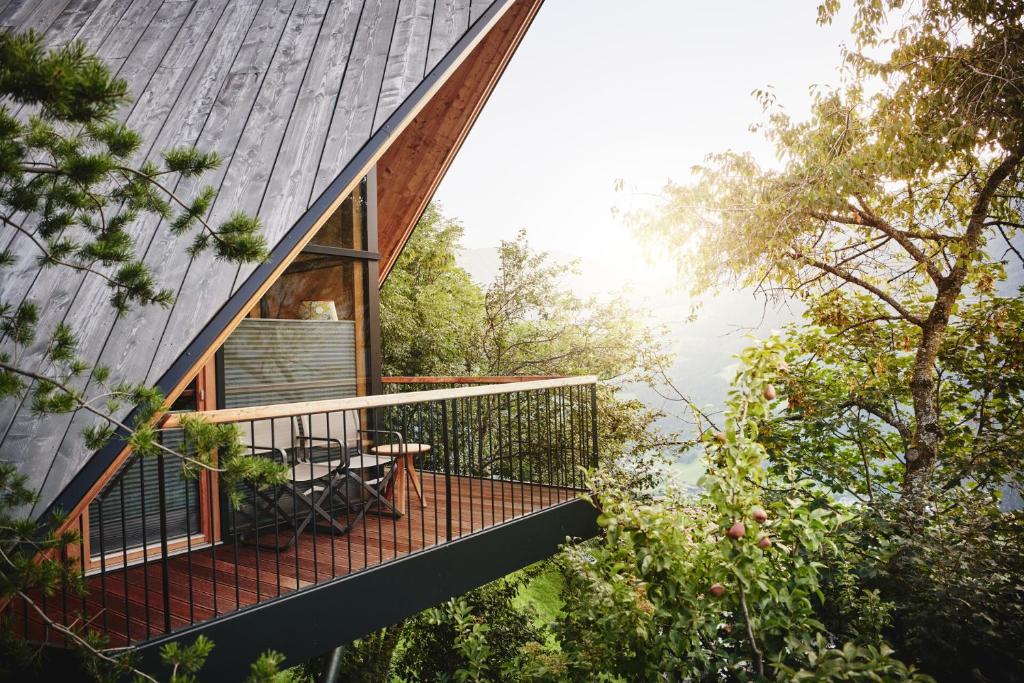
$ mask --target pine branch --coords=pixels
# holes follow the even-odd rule
[[[125,174],[132,174],[144,179],[165,194],[183,209],[188,210],[191,206],[168,187],[153,177],[139,170],[126,166],[119,166],[115,168]],[[195,217],[209,237],[213,239],[223,246],[229,247],[229,243],[209,224],[205,218],[197,215]]]
[[[20,368],[7,362],[0,360],[0,370],[10,372],[40,382],[48,383],[61,391],[68,396],[82,409],[100,418],[112,426],[116,427],[129,435],[136,433],[132,428],[108,413],[97,408],[80,396],[77,391],[63,383],[51,377]],[[153,444],[163,452],[191,464],[213,472],[224,473],[226,470],[195,459],[169,448],[157,441]]]
[[[0,216],[0,220],[25,236],[38,248],[46,262],[58,266],[63,266],[81,272],[93,275],[103,280],[113,289],[126,292],[127,287],[116,279],[103,272],[83,263],[74,263],[54,256],[47,246],[43,243],[30,231],[7,216]],[[160,303],[160,292],[155,295],[147,297],[146,303]]]

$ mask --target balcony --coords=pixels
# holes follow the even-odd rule
[[[81,626],[105,636],[110,647],[136,646],[143,660],[156,661],[156,650],[165,642],[206,634],[217,644],[204,672],[236,676],[244,664],[269,647],[285,653],[289,664],[314,656],[554,553],[567,536],[588,537],[596,533],[594,510],[578,496],[584,489],[583,470],[597,462],[595,377],[539,379],[388,378],[384,395],[201,412],[207,422],[239,424],[242,444],[253,454],[276,459],[288,465],[290,482],[273,487],[237,486],[233,505],[214,471],[202,470],[196,478],[181,477],[179,463],[169,456],[122,469],[78,523],[83,540],[67,552],[84,576],[88,591],[83,597],[69,587],[54,596],[36,596],[38,606],[58,624]],[[16,601],[7,610],[27,640],[61,646],[64,638],[29,606]],[[171,415],[162,430],[165,441],[184,451],[178,415]]]

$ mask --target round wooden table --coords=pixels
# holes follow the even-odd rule
[[[398,444],[381,445],[370,449],[370,453],[375,455],[396,458],[393,481],[393,500],[396,509],[402,516],[406,513],[409,495],[406,482],[410,481],[418,497],[422,508],[426,508],[419,475],[415,468],[414,460],[416,455],[429,452],[431,446],[423,444],[407,443],[403,445]]]

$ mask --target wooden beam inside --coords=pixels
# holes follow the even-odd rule
[[[429,102],[378,161],[378,213],[380,264],[379,278],[382,284],[456,155],[540,6],[543,0],[517,0],[464,61],[435,97]]]

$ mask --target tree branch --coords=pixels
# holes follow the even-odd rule
[[[905,441],[909,442],[912,436],[912,431],[908,425],[894,413],[890,412],[879,406],[859,398],[854,397],[839,405],[840,410],[847,408],[854,407],[859,408],[877,417],[895,429]]]
[[[923,327],[925,322],[923,318],[914,314],[891,295],[880,288],[866,281],[847,271],[835,267],[822,261],[815,259],[798,252],[792,252],[788,255],[795,260],[800,261],[831,274],[872,293],[900,314],[902,318],[918,326]]]

